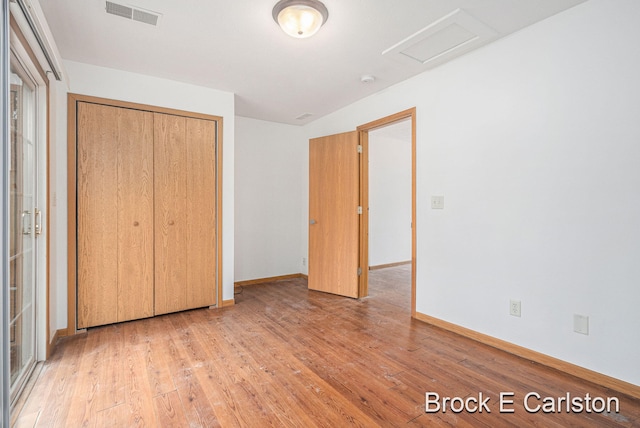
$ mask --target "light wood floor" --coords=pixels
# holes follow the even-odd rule
[[[299,427],[388,426],[523,426],[562,427],[640,426],[640,400],[636,400],[411,319],[410,314],[409,266],[371,271],[370,297],[359,301],[308,291],[304,280],[288,280],[265,285],[247,286],[236,298],[237,305],[219,310],[197,310],[93,329],[86,334],[61,340],[53,357],[46,362],[18,420],[18,427],[80,427],[283,426]],[[528,391],[547,396],[615,396],[620,399],[620,413],[532,414],[524,410],[521,400]],[[490,398],[490,413],[425,413],[425,392],[436,392],[441,395],[468,397],[482,393]],[[498,394],[514,391],[514,414],[499,414]]]

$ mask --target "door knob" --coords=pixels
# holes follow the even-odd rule
[[[311,219],[310,221],[310,225],[313,225],[317,223],[318,222],[314,219]]]

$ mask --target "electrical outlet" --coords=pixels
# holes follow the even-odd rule
[[[307,259],[303,257],[302,260],[302,266],[306,266]]]
[[[589,318],[590,317],[577,314],[574,314],[574,332],[586,335],[589,335]]]
[[[521,301],[517,300],[510,300],[510,315],[518,317],[521,317]]]
[[[443,209],[444,207],[444,196],[431,196],[431,209]]]

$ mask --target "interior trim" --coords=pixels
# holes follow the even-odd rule
[[[51,356],[55,350],[58,339],[63,336],[66,335],[66,329],[61,329],[63,330],[56,330],[53,335],[51,339],[47,341],[46,357],[47,361]]]
[[[417,123],[416,107],[408,109],[359,126],[357,128],[360,143],[363,147],[361,159],[360,177],[361,187],[361,206],[368,207],[369,176],[368,178],[368,135],[369,131],[406,119],[411,119],[411,157],[412,179],[412,203],[411,214],[412,218],[411,271],[411,311],[412,317],[416,317],[416,254],[417,242],[416,227],[417,221],[416,212],[416,131]],[[366,215],[362,215],[360,235],[360,266],[369,266],[368,253],[368,239],[362,239],[369,236],[368,211]],[[360,278],[360,297],[368,296],[368,269],[364,269]]]
[[[431,316],[416,312],[415,317],[418,320],[471,339],[478,342],[557,370],[611,389],[635,398],[640,399],[640,386],[635,385],[591,370],[538,352],[488,335],[454,324]]]
[[[9,416],[10,410],[10,379],[9,310],[9,287],[4,284],[9,284],[10,276],[9,271],[10,267],[9,242],[10,231],[9,222],[10,209],[9,204],[9,170],[11,163],[8,143],[3,145],[0,149],[0,208],[2,212],[2,221],[0,225],[0,266],[0,274],[3,286],[0,290],[0,328],[2,340],[0,342],[0,425],[9,426],[10,420]],[[0,130],[2,141],[10,141],[9,111],[10,54],[9,49],[9,2],[3,1],[0,6]]]
[[[301,278],[306,278],[306,276],[300,273],[296,273],[298,274],[293,274],[278,276],[271,277],[261,278],[250,280],[238,281],[234,283],[235,287],[241,287],[245,286],[261,284],[283,280]]]

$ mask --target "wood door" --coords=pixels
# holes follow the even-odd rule
[[[186,123],[186,134],[187,138],[186,155],[188,166],[186,199],[187,231],[187,279],[185,292],[187,308],[196,308],[217,305],[216,282],[216,265],[217,259],[216,242],[216,143],[216,122],[192,118],[187,118]]]
[[[358,139],[356,131],[309,140],[310,169],[309,174],[309,266],[308,285],[309,289],[331,293],[354,298],[358,297],[359,216],[358,212],[359,196],[359,156],[357,151]]]
[[[161,314],[217,304],[216,285],[216,197],[215,190],[216,182],[215,159],[216,123],[211,121],[156,113],[155,118],[155,216],[156,220],[155,313]]]
[[[146,317],[153,315],[153,184],[152,178],[153,140],[153,116],[147,112],[88,103],[79,103],[77,113],[77,166],[78,302],[78,327],[83,328]]]
[[[118,245],[118,322],[154,316],[154,239],[153,140],[153,115],[148,112],[120,108],[118,120]]]
[[[155,113],[154,143],[155,217],[156,234],[155,245],[155,314],[161,314],[183,310],[187,307],[184,289],[187,280],[186,235],[187,184],[186,179],[187,162],[185,149],[186,141],[186,117]]]

